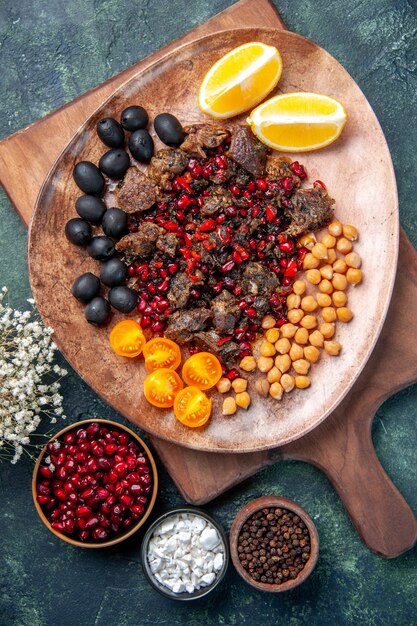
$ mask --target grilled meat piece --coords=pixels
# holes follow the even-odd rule
[[[169,324],[165,332],[165,336],[180,344],[183,344],[193,340],[196,333],[205,329],[212,316],[212,312],[208,309],[204,308],[196,308],[183,311],[177,311],[170,316],[169,320]]]
[[[211,307],[213,314],[213,325],[215,330],[219,333],[225,335],[232,334],[237,321],[240,316],[240,310],[236,303],[236,299],[231,293],[224,289],[212,302]]]
[[[290,166],[292,162],[290,158],[282,156],[268,156],[266,163],[266,171],[267,175],[270,179],[279,181],[286,177],[290,177],[293,183],[293,188],[298,188],[300,185],[300,178],[296,175],[295,175]]]
[[[236,126],[233,131],[230,149],[228,155],[248,172],[257,177],[265,175],[265,167],[268,148],[256,138],[248,126]]]
[[[229,136],[229,131],[222,126],[213,124],[208,124],[200,125],[196,124],[185,128],[184,130],[187,135],[180,148],[191,155],[202,158],[206,158],[206,153],[203,148],[209,148],[209,149],[217,147]]]
[[[144,211],[150,208],[156,201],[159,189],[156,184],[145,174],[135,167],[130,167],[127,172],[123,180],[119,185],[116,194],[118,199],[119,207],[129,214],[137,211]]]
[[[171,190],[172,187],[171,182],[174,177],[182,173],[188,164],[189,155],[179,149],[174,149],[167,148],[158,151],[151,159],[148,169],[148,175],[162,190]]]
[[[229,190],[219,185],[214,185],[210,190],[210,194],[206,197],[204,197],[204,203],[199,213],[203,216],[211,216],[230,205],[233,201]]]
[[[335,201],[329,196],[325,190],[318,186],[311,189],[307,189],[297,190],[291,198],[293,208],[284,210],[286,217],[290,220],[290,224],[286,230],[286,233],[292,236],[298,236],[307,231],[315,230],[323,227],[331,221],[333,214],[332,206]]]
[[[159,237],[156,243],[156,248],[174,259],[178,245],[178,240],[177,236],[173,233],[167,233],[167,232]]]
[[[174,277],[167,295],[170,305],[172,309],[181,309],[186,306],[189,298],[191,289],[198,283],[193,282],[186,274],[185,272],[179,272]]]
[[[193,338],[198,347],[202,349],[210,352],[222,360],[227,365],[233,364],[240,354],[240,347],[235,341],[228,341],[219,346],[217,342],[221,340],[221,336],[213,330],[196,333]]]
[[[274,272],[261,264],[256,262],[249,262],[246,267],[242,277],[242,284],[243,292],[254,296],[263,295],[267,295],[273,292],[277,287],[279,283],[278,279]]]
[[[116,250],[123,252],[127,262],[130,263],[137,258],[145,258],[151,256],[154,252],[156,248],[156,242],[159,236],[163,233],[163,229],[156,225],[150,222],[143,222],[140,226],[137,232],[132,233],[125,236],[116,244]]]

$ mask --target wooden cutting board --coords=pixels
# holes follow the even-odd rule
[[[153,444],[185,499],[194,504],[205,503],[262,468],[281,459],[296,459],[310,462],[324,471],[339,493],[359,534],[370,548],[383,556],[394,557],[413,546],[417,538],[417,522],[409,506],[385,473],[376,456],[371,439],[372,418],[380,404],[393,393],[417,380],[417,347],[407,340],[412,330],[417,328],[417,313],[413,306],[406,306],[417,298],[417,254],[402,231],[398,274],[391,307],[379,341],[364,371],[344,401],[322,424],[307,435],[289,444],[267,452],[244,454],[220,454],[199,452],[153,438]],[[284,24],[268,0],[242,0],[186,35],[91,91],[0,143],[0,181],[25,224],[29,223],[38,192],[54,160],[88,116],[118,87],[132,76],[183,43],[214,32],[244,26],[273,26],[284,29]],[[32,155],[32,169],[27,173],[28,158]],[[25,185],[21,184],[20,171],[25,171]],[[385,366],[389,356],[389,370]]]

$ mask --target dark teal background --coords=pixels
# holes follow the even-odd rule
[[[276,596],[257,592],[243,582],[231,568],[218,592],[194,604],[178,604],[160,597],[147,584],[140,568],[140,534],[112,550],[88,551],[73,548],[56,539],[41,523],[32,504],[30,486],[32,462],[24,458],[15,466],[0,466],[1,557],[0,624],[7,626],[155,626],[188,624],[194,626],[354,624],[384,626],[417,624],[417,549],[389,562],[371,553],[357,536],[341,503],[328,481],[318,470],[301,463],[281,463],[262,472],[206,507],[228,530],[236,513],[249,499],[265,494],[281,494],[297,500],[313,517],[322,540],[318,568],[304,585],[292,592]],[[206,1],[174,0],[168,3],[156,0],[0,0],[0,138],[4,138],[113,75],[232,4],[225,0]],[[361,87],[380,120],[392,154],[399,191],[401,223],[416,247],[417,243],[416,204],[417,5],[415,0],[380,0],[365,2],[358,0],[283,0],[275,3],[289,29],[313,39],[339,60]],[[373,436],[377,452],[386,470],[417,514],[416,414],[417,385],[392,397],[379,410],[374,421]],[[30,294],[26,262],[26,232],[5,195],[0,193],[0,284],[9,286],[11,303],[22,308]],[[64,383],[65,407],[70,422],[91,416],[123,420],[71,372]],[[162,484],[155,515],[184,502],[161,465]],[[378,155],[370,154],[363,166],[363,185],[372,174],[372,162]],[[26,184],[23,171],[20,184]]]

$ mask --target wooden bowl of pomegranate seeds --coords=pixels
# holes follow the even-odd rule
[[[116,422],[100,419],[89,419],[70,425],[53,436],[43,449],[35,465],[32,481],[32,493],[36,509],[45,525],[58,537],[73,545],[90,548],[109,547],[129,537],[143,525],[149,516],[155,503],[158,486],[158,476],[155,461],[145,442],[130,429]]]
[[[316,565],[319,549],[319,539],[316,527],[306,512],[294,502],[283,497],[265,496],[252,501],[239,511],[232,525],[230,533],[230,550],[232,561],[238,573],[247,583],[260,590],[270,592],[283,592],[294,588],[306,580]]]

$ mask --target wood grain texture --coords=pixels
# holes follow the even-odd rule
[[[315,464],[325,472],[341,494],[352,520],[365,542],[375,551],[386,556],[396,556],[414,544],[417,533],[416,521],[410,509],[384,472],[375,456],[370,437],[370,427],[376,409],[384,398],[417,379],[417,356],[407,340],[410,351],[408,360],[402,358],[404,347],[403,339],[409,331],[416,333],[416,319],[401,325],[404,311],[412,311],[410,294],[406,290],[407,275],[411,276],[416,292],[417,255],[402,232],[399,263],[402,271],[396,285],[394,299],[380,340],[365,370],[343,403],[350,411],[343,414],[342,406],[312,433],[280,449],[247,454],[224,454],[199,452],[168,443],[153,437],[153,444],[185,499],[194,504],[207,502],[263,467],[282,458],[298,458]],[[0,180],[24,222],[28,224],[41,185],[55,159],[87,117],[119,86],[139,71],[166,54],[181,42],[191,41],[196,37],[225,29],[247,25],[285,27],[269,0],[242,0],[178,40],[27,128],[0,142]],[[367,457],[361,459],[357,467],[352,467],[358,456],[359,444],[365,448],[372,465],[373,481],[372,486],[378,495],[373,512],[367,506],[368,488],[362,498],[362,490],[367,479]],[[396,380],[387,375],[383,365],[397,353],[399,357]],[[33,153],[39,156],[46,136],[54,137],[54,143],[43,151],[42,158],[32,159],[32,170],[27,172],[27,155]],[[347,429],[354,398],[356,408],[353,427]],[[26,185],[15,185],[16,175],[23,172]],[[345,467],[349,468],[349,481],[344,484]],[[376,381],[371,383],[373,371],[378,372]],[[398,540],[392,545],[394,534]]]

